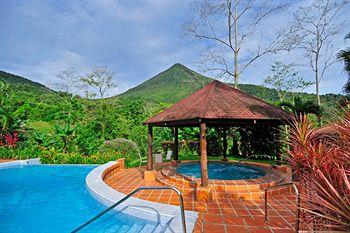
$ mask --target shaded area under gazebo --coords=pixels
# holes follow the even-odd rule
[[[147,168],[144,177],[148,179],[155,179],[155,173],[153,170],[153,127],[169,127],[173,128],[174,136],[174,160],[178,162],[178,127],[200,127],[200,152],[201,174],[201,186],[204,188],[208,186],[208,172],[206,131],[207,127],[219,127],[223,128],[223,137],[224,157],[226,156],[227,146],[226,129],[230,127],[243,126],[266,125],[272,126],[287,125],[292,118],[292,115],[285,111],[253,96],[249,95],[222,82],[215,80],[209,84],[188,97],[176,103],[171,107],[149,119],[144,124],[148,125],[148,153]]]

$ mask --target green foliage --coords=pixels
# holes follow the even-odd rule
[[[314,114],[319,117],[321,117],[322,113],[322,108],[319,106],[318,106],[316,102],[312,101],[309,100],[305,101],[299,97],[295,97],[293,102],[282,102],[277,104],[282,107],[285,110],[295,114],[297,116],[299,116],[305,114]]]
[[[14,105],[11,101],[12,92],[11,92],[7,83],[3,81],[0,80],[0,134],[12,133],[14,131],[19,129],[20,127],[21,120],[20,119],[15,117],[15,111],[17,110],[18,106]]]
[[[131,89],[121,95],[124,99],[125,97],[134,98],[140,98],[157,103],[163,102],[168,103],[174,103],[183,98],[187,97],[189,93],[191,93],[201,88],[212,81],[212,79],[203,76],[189,69],[181,64],[175,64],[167,70],[159,74],[134,88]]]
[[[148,118],[165,109],[175,102],[187,96],[212,81],[212,80],[194,72],[180,64],[179,63],[135,88],[117,97],[96,100],[86,99],[62,92],[55,92],[41,85],[19,77],[0,72],[0,79],[8,81],[6,85],[2,85],[1,94],[0,127],[7,131],[20,130],[20,142],[16,148],[9,148],[0,146],[0,158],[15,158],[40,157],[46,163],[103,163],[123,157],[127,157],[127,165],[138,165],[139,153],[143,157],[147,155],[147,127],[142,124]],[[198,157],[198,141],[199,131],[198,127],[179,129],[180,157],[189,157],[194,159]],[[274,104],[279,98],[276,90],[256,85],[243,84],[238,87],[249,94],[252,94]],[[119,145],[115,152],[108,152],[100,150],[105,141],[112,140],[117,138],[123,138],[135,142],[140,151],[136,153],[123,145]],[[162,152],[164,141],[172,141],[174,137],[170,128],[156,127],[154,131],[154,152]],[[221,155],[222,145],[222,136],[212,129],[208,130],[208,154]],[[341,95],[330,94],[322,96],[322,101],[325,105],[325,111],[323,118],[329,119],[332,112],[336,107]],[[254,136],[249,139],[239,132],[230,133],[229,140],[229,147],[233,149],[231,154],[238,155],[239,143],[243,140],[253,140]],[[303,101],[313,101],[316,97],[311,94],[297,93]],[[287,95],[289,100],[292,95]]]
[[[47,92],[51,92],[52,90],[39,83],[35,82],[32,81],[22,77],[5,72],[0,70],[0,80],[4,81],[11,85],[15,85],[17,87],[21,89],[25,89],[27,88],[34,89]]]
[[[232,146],[230,150],[230,154],[241,157],[246,157],[250,155],[260,155],[264,154],[271,155],[276,155],[276,139],[278,139],[277,131],[274,127],[268,126],[248,126],[244,127],[238,127],[231,130],[230,135],[233,139]]]
[[[34,122],[28,121],[26,125],[27,125],[27,129],[34,130],[32,131],[45,133],[47,134],[54,133],[54,125],[52,125],[52,123],[44,121],[32,121]]]
[[[207,131],[207,151],[208,155],[215,156],[222,156],[223,150],[222,141],[220,133],[214,128],[208,128]]]
[[[136,143],[130,140],[122,138],[119,138],[108,141],[106,141],[99,149],[99,154],[111,157],[113,156],[118,159],[119,158],[125,158],[125,162],[127,166],[128,165],[134,160],[140,159],[140,151]]]
[[[38,146],[34,145],[30,145],[27,143],[21,143],[21,144],[14,148],[12,148],[0,146],[0,159],[24,159],[37,158],[41,156],[42,152],[40,148]]]
[[[292,64],[284,64],[280,62],[276,62],[271,65],[271,69],[272,75],[265,78],[264,80],[264,84],[273,88],[276,89],[279,97],[280,101],[283,101],[289,92],[294,92],[298,90],[302,90],[311,85],[313,83],[304,81],[299,75],[299,74],[294,68],[295,65],[291,63]]]

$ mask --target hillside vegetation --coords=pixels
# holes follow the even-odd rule
[[[120,95],[102,100],[92,100],[79,97],[75,97],[68,93],[56,92],[40,84],[21,77],[4,72],[0,72],[0,79],[6,82],[5,86],[0,89],[1,94],[0,119],[0,158],[16,158],[41,157],[43,162],[52,163],[100,163],[126,156],[128,166],[138,165],[139,151],[135,151],[131,145],[118,146],[114,151],[104,149],[104,142],[120,138],[125,138],[136,142],[140,150],[141,155],[146,155],[147,129],[143,124],[148,118],[194,92],[212,81],[212,79],[201,75],[180,64],[176,64],[165,71]],[[256,85],[243,84],[238,87],[248,93],[263,99],[274,104],[278,99],[276,90]],[[163,128],[156,128],[154,135],[154,142],[155,152],[164,149],[163,141],[172,141],[171,129]],[[330,95],[321,96],[327,113],[330,113],[335,110],[342,95]],[[208,135],[212,144],[208,145],[210,151],[220,151],[220,145],[216,142],[220,140],[220,135],[214,130],[209,130]],[[198,136],[196,129],[187,129],[180,132],[180,139],[196,141]],[[196,152],[190,144],[184,144],[180,156],[195,156]],[[299,93],[298,95],[307,100],[314,100],[315,96],[311,94]],[[248,134],[246,140],[257,141]],[[233,132],[230,136],[234,138],[239,136]],[[326,113],[324,118],[331,119]]]
[[[168,103],[174,103],[186,97],[197,90],[203,87],[209,83],[213,80],[197,73],[188,68],[181,64],[177,63],[168,69],[162,72],[154,77],[131,89],[120,95],[118,97],[135,98],[139,98],[157,103],[161,102]]]
[[[34,82],[30,80],[23,77],[19,76],[9,73],[0,70],[0,80],[2,80],[6,82],[10,85],[14,87],[14,89],[17,89],[26,90],[26,88],[30,91],[34,92],[37,91],[51,92],[52,90],[41,84],[37,82]]]
[[[120,97],[125,98],[136,98],[155,103],[165,103],[172,104],[188,96],[197,90],[205,86],[213,80],[194,71],[181,64],[177,63],[171,67],[152,78],[114,98]],[[253,95],[270,103],[275,104],[279,100],[277,92],[275,89],[253,84],[240,84],[239,89],[251,95]],[[333,113],[338,107],[338,103],[344,97],[339,94],[327,94],[320,97],[322,101],[325,113]],[[296,95],[299,96],[306,101],[315,101],[316,97],[316,94],[300,93],[288,94],[289,99]],[[331,116],[327,115],[326,118]]]

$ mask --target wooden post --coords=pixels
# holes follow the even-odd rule
[[[147,170],[149,171],[153,170],[153,144],[152,146],[153,142],[153,133],[152,126],[150,125],[148,125],[148,153],[147,166]]]
[[[227,133],[226,135],[227,131],[227,128],[225,127],[223,127],[223,160],[225,161],[229,160],[227,158]]]
[[[178,161],[178,128],[176,125],[174,128],[174,160],[177,161]]]
[[[207,160],[207,150],[206,131],[206,124],[201,122],[200,125],[200,142],[201,166],[201,183],[202,187],[207,187],[208,185],[208,179]]]

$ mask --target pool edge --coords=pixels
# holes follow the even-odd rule
[[[33,158],[35,159],[18,160],[11,161],[7,162],[0,163],[0,169],[7,168],[22,166],[31,165],[36,165],[41,164],[40,158]]]
[[[179,206],[158,203],[131,197],[126,202],[121,204],[117,209],[122,211],[127,214],[148,220],[158,221],[162,229],[161,232],[182,232],[180,211]],[[94,169],[87,175],[86,180],[87,189],[88,189],[92,196],[100,202],[107,206],[113,204],[125,196],[125,194],[121,193],[107,185],[102,179],[104,171],[110,167],[117,164],[117,162],[109,162]],[[185,211],[186,221],[186,227],[188,232],[192,232],[198,216],[198,212],[192,211]]]

